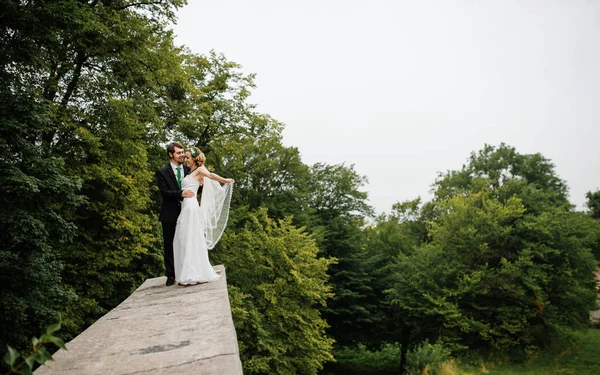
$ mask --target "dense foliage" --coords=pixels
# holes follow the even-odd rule
[[[327,324],[314,307],[325,304],[326,299],[331,296],[330,287],[326,285],[329,260],[317,257],[318,250],[314,239],[292,225],[290,219],[276,221],[269,219],[264,209],[245,217],[243,230],[236,233],[227,233],[222,240],[218,260],[228,265],[228,282],[234,320],[236,324],[240,349],[243,355],[244,373],[253,374],[275,373],[280,374],[312,374],[322,367],[322,363],[331,360],[332,339],[322,339]]]
[[[566,185],[556,176],[551,162],[539,154],[521,155],[512,147],[501,145],[497,147],[488,146],[471,156],[469,163],[460,170],[442,174],[435,184],[435,199],[422,205],[415,201],[396,205],[395,211],[387,217],[382,217],[371,231],[369,244],[373,274],[377,276],[376,292],[385,303],[378,310],[383,312],[381,335],[402,343],[403,358],[411,344],[427,338],[441,341],[456,354],[467,349],[508,353],[514,359],[522,359],[535,352],[567,327],[584,327],[588,322],[588,312],[595,308],[597,296],[592,275],[597,263],[592,254],[598,243],[600,228],[590,216],[574,210],[568,201]],[[389,336],[390,329],[395,332],[395,338]]]
[[[324,371],[344,373],[350,369],[375,372],[400,366],[416,371],[468,348],[509,353],[519,359],[543,346],[548,336],[587,324],[587,312],[596,306],[592,273],[600,256],[600,192],[588,192],[587,212],[578,212],[568,201],[566,184],[555,173],[552,163],[539,154],[523,155],[507,145],[487,146],[472,155],[464,168],[440,175],[434,185],[435,197],[431,202],[416,200],[394,204],[390,213],[374,218],[363,189],[367,179],[349,165],[304,164],[297,149],[282,144],[283,125],[248,102],[255,76],[242,73],[241,66],[216,53],[197,55],[174,45],[171,28],[175,13],[186,1],[30,1],[0,0],[0,190],[0,348],[9,344],[21,351],[49,324],[61,320],[67,340],[128,296],[145,278],[162,275],[162,237],[156,216],[160,203],[152,178],[155,170],[166,163],[165,144],[173,138],[201,148],[207,155],[207,168],[236,179],[229,229],[212,256],[227,267],[230,297],[245,373],[315,374],[339,356],[337,363]]]
[[[75,334],[124,299],[144,278],[162,275],[162,236],[156,218],[159,205],[152,177],[156,169],[166,163],[164,146],[170,138],[200,146],[209,155],[210,168],[236,177],[238,181],[232,218],[231,238],[243,237],[254,214],[264,223],[294,215],[296,224],[309,221],[306,184],[309,166],[301,163],[297,149],[284,147],[281,142],[282,125],[258,112],[247,102],[254,76],[241,73],[240,66],[217,54],[195,55],[173,44],[171,27],[175,10],[186,3],[179,0],[142,2],[126,1],[96,1],[24,2],[3,0],[0,5],[2,11],[1,68],[1,143],[5,151],[0,158],[2,199],[2,249],[0,253],[1,301],[0,346],[12,345],[21,350],[27,348],[29,340],[50,323],[62,319],[65,339]],[[289,254],[290,272],[306,272],[307,284],[298,284],[298,294],[290,295],[290,304],[279,308],[281,316],[299,321],[264,341],[277,351],[263,355],[251,341],[241,347],[245,365],[256,373],[286,368],[288,372],[314,373],[330,358],[331,339],[325,337],[326,322],[320,318],[319,307],[330,296],[326,270],[331,261],[319,256],[313,237],[299,232],[288,220],[265,226],[265,236],[273,237],[273,249],[249,249],[270,259],[273,251],[307,249],[297,255]],[[262,296],[250,294],[242,299],[232,298],[234,312],[251,305],[249,312],[268,333],[269,311],[263,308]],[[241,273],[238,279],[232,277],[232,287],[244,292],[248,289]],[[239,319],[240,337],[244,337],[244,319]],[[285,238],[292,242],[280,248],[275,245]],[[266,207],[269,216],[259,215],[257,209]],[[235,270],[236,258],[224,258]],[[315,357],[313,363],[299,359],[307,356]],[[290,345],[283,355],[278,348]],[[309,339],[315,347],[301,344]]]

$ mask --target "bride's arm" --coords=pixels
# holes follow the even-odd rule
[[[223,183],[233,184],[235,182],[233,179],[229,178],[224,178],[216,174],[209,171],[203,166],[199,168],[199,173],[204,176],[217,181]]]

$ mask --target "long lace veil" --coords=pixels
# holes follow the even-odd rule
[[[201,219],[205,232],[208,249],[213,249],[221,237],[225,229],[227,223],[232,193],[233,184],[226,184],[222,186],[220,183],[207,177],[204,178],[200,209]]]

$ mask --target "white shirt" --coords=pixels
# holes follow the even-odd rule
[[[171,162],[170,163],[171,167],[173,171],[174,175],[177,181],[177,168],[180,168],[180,172],[181,180],[182,181],[184,177],[184,173],[183,165],[182,165],[178,167],[178,166]]]

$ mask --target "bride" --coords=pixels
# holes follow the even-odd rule
[[[174,253],[175,279],[181,285],[190,285],[217,280],[221,276],[214,271],[209,261],[208,250],[213,248],[220,238],[226,225],[234,180],[230,178],[224,178],[214,173],[209,172],[204,165],[205,155],[195,146],[186,151],[187,165],[191,170],[182,181],[182,190],[191,190],[196,194],[200,186],[203,186],[200,206],[196,196],[192,198],[183,198],[180,214],[177,221],[175,236],[173,245]],[[221,186],[220,182],[226,185]]]

